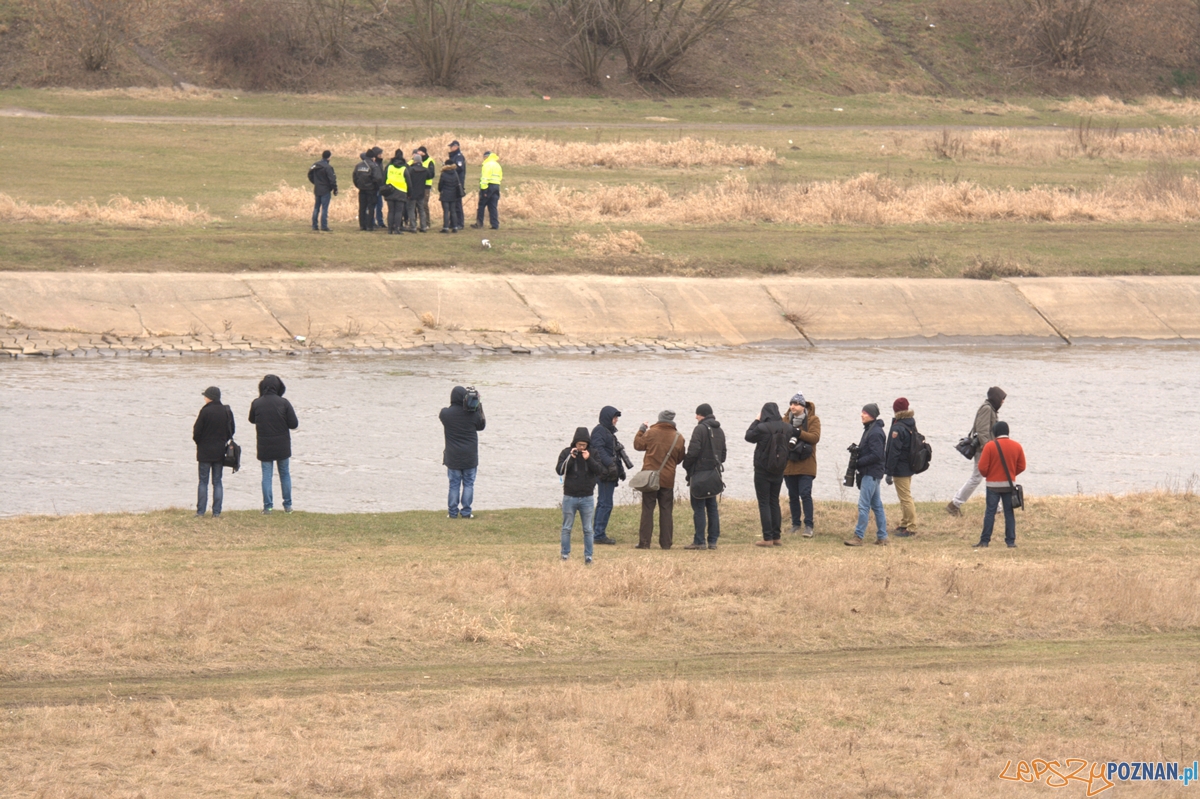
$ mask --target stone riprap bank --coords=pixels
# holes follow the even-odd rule
[[[807,346],[862,342],[954,343],[981,340],[1072,343],[1094,341],[1200,341],[1200,277],[1035,278],[992,281],[937,279],[745,279],[460,275],[408,273],[245,274],[107,274],[9,273],[0,275],[0,349],[10,357],[247,352],[434,352],[441,353],[693,349],[773,343]]]

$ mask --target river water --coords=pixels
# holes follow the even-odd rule
[[[841,485],[848,444],[860,438],[859,408],[876,401],[890,421],[892,399],[906,395],[935,453],[931,469],[913,480],[917,500],[948,500],[971,468],[952,446],[968,429],[989,385],[1000,385],[1010,394],[1001,414],[1026,450],[1029,467],[1022,480],[1029,495],[1126,492],[1186,485],[1200,469],[1200,351],[1190,346],[1079,346],[1075,347],[884,347],[745,350],[686,354],[571,356],[220,358],[77,360],[26,359],[0,364],[3,389],[0,393],[0,515],[129,511],[194,506],[196,475],[191,429],[205,386],[217,384],[235,413],[245,469],[225,476],[225,509],[254,509],[262,506],[252,427],[245,419],[259,379],[268,372],[282,376],[301,423],[292,440],[295,508],[330,513],[444,508],[446,487],[438,412],[455,384],[473,384],[481,390],[489,424],[480,437],[481,459],[475,509],[555,505],[562,496],[554,459],[579,425],[594,426],[600,406],[611,403],[623,411],[619,435],[631,453],[635,428],[665,408],[676,410],[681,431],[689,437],[697,404],[709,402],[728,434],[727,496],[752,499],[752,446],[742,436],[766,400],[784,405],[797,389],[816,405],[823,427],[815,494],[820,498],[852,498]],[[633,501],[632,493],[622,485],[618,501]]]

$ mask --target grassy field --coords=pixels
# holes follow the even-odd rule
[[[1038,792],[998,778],[1008,761],[1071,758],[1192,762],[1200,744],[1195,663],[1200,651],[1200,570],[1194,495],[1161,493],[1134,496],[1039,498],[1019,517],[1018,550],[973,551],[983,503],[969,503],[961,520],[922,504],[923,532],[886,548],[841,546],[854,512],[849,505],[819,502],[815,540],[788,538],[780,549],[755,548],[756,511],[749,503],[724,503],[722,545],[716,552],[634,551],[634,509],[620,507],[609,530],[623,542],[584,567],[578,531],[572,561],[559,562],[556,510],[483,511],[471,524],[424,513],[340,516],[228,513],[217,523],[174,510],[146,515],[0,519],[0,704],[0,761],[7,796],[357,796],[470,797],[540,796],[991,797]],[[1121,784],[1105,795],[1188,796],[1180,786]],[[677,542],[686,543],[687,514],[677,507]]]
[[[183,100],[162,91],[91,92],[11,90],[0,92],[0,106],[52,114],[41,118],[0,116],[0,243],[4,269],[153,271],[459,268],[483,271],[717,275],[791,272],[814,275],[957,276],[981,263],[1001,264],[1013,274],[1196,274],[1200,267],[1192,228],[1200,222],[1200,137],[1190,127],[1200,115],[1200,102],[1148,99],[1139,104],[1065,98],[995,103],[886,95],[833,98],[814,95],[745,108],[730,100],[644,101],[429,100],[210,93]],[[349,172],[363,143],[442,150],[448,136],[460,137],[475,171],[483,148],[499,147],[505,163],[504,228],[485,252],[474,238],[357,236]],[[337,235],[322,238],[309,233],[306,168],[321,147],[330,145],[344,190],[334,204]],[[137,123],[99,119],[100,114],[172,119]]]

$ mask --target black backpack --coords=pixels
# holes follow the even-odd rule
[[[924,436],[914,428],[911,434],[909,453],[909,466],[913,474],[920,474],[928,469],[931,461],[932,449]]]
[[[316,162],[310,166],[307,175],[308,179],[310,183],[315,185],[316,181],[315,174],[318,169],[322,166],[320,162]]]
[[[789,441],[789,430],[777,430],[772,432],[767,443],[766,458],[766,473],[773,475],[781,475],[784,471],[790,454]]]

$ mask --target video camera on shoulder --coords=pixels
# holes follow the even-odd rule
[[[480,396],[478,390],[472,386],[467,386],[465,395],[462,404],[464,409],[472,413],[478,410],[480,406]]]

